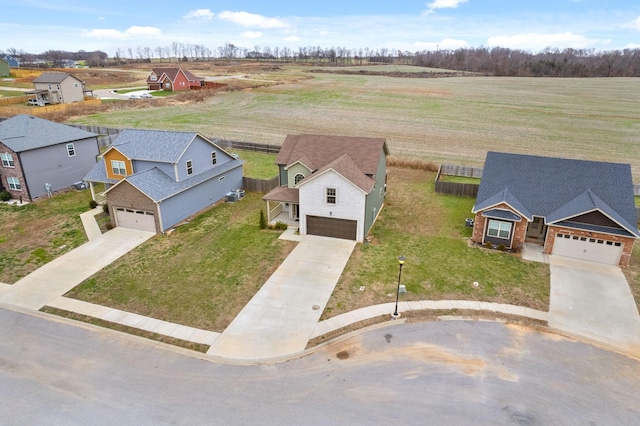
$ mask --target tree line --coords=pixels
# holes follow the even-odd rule
[[[606,51],[598,51],[594,49],[548,48],[536,53],[515,49],[496,47],[463,48],[452,50],[418,51],[414,52],[395,49],[348,48],[342,47],[301,46],[296,49],[285,47],[256,46],[252,48],[240,47],[228,42],[214,50],[200,44],[187,44],[174,42],[167,46],[142,46],[117,49],[113,58],[101,51],[87,52],[83,51],[73,52],[50,50],[40,54],[32,54],[12,48],[4,52],[0,51],[0,56],[7,54],[19,58],[24,65],[49,66],[61,66],[65,60],[84,60],[87,66],[95,67],[119,65],[134,62],[160,62],[199,61],[218,59],[245,59],[263,61],[317,62],[332,65],[359,65],[377,63],[393,63],[462,71],[498,76],[596,77],[640,77],[640,49],[629,49]]]

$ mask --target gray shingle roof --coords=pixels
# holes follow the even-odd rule
[[[115,184],[119,182],[119,180],[109,178],[107,175],[106,167],[104,158],[100,158],[99,160],[92,168],[83,179],[83,180],[91,182],[99,182],[106,183]]]
[[[81,82],[81,80],[74,76],[68,73],[64,72],[44,72],[33,80],[34,83],[51,83],[58,84],[65,80],[67,77],[71,77]]]
[[[184,132],[170,131],[128,129],[121,132],[114,141],[112,147],[116,149],[132,160],[141,160],[161,162],[174,163],[178,161],[191,142],[199,135],[195,132]]]
[[[232,160],[182,181],[178,182],[156,167],[128,176],[124,179],[154,201],[159,202],[174,195],[227,172],[237,167],[241,167],[244,161],[238,160]]]
[[[15,152],[21,152],[62,143],[67,143],[98,136],[97,134],[91,133],[77,128],[27,115],[21,114],[0,122],[0,141],[6,145]]]
[[[600,210],[636,236],[640,236],[636,223],[636,218],[631,170],[628,164],[611,163],[492,152],[488,152],[473,212],[483,211],[504,201],[531,220],[535,216],[544,217],[547,223],[552,223],[595,210]]]
[[[303,179],[300,183],[300,186],[314,179],[328,170],[331,169],[338,173],[368,194],[375,188],[375,180],[361,171],[349,155],[345,154]]]

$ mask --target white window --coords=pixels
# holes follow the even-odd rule
[[[496,237],[503,239],[509,239],[511,231],[511,222],[505,222],[494,220],[489,220],[488,233],[489,236]]]
[[[189,175],[193,174],[193,169],[192,160],[187,160],[186,163],[186,167],[187,175]]]
[[[15,190],[21,190],[21,187],[19,179],[16,177],[7,177],[7,181],[10,189]]]
[[[336,189],[334,188],[326,188],[326,203],[329,204],[336,204]]]
[[[12,155],[7,153],[0,153],[0,158],[4,167],[15,167],[14,161]]]
[[[126,175],[126,171],[125,162],[123,161],[115,160],[111,160],[111,163],[113,174],[120,175]]]
[[[217,163],[217,156],[216,152],[212,152],[211,155],[211,159],[212,165],[216,165]]]
[[[71,157],[75,156],[75,148],[73,143],[69,143],[65,145],[68,153],[68,156]]]
[[[297,185],[305,176],[302,174],[296,174],[294,178],[294,184]]]

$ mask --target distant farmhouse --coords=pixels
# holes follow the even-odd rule
[[[10,68],[9,64],[6,60],[2,59],[0,59],[0,77],[6,77],[10,75]]]
[[[45,72],[33,80],[34,90],[25,93],[29,104],[43,106],[49,104],[55,104],[79,102],[84,101],[85,97],[93,97],[92,91],[85,88],[85,82],[76,77],[66,72]]]
[[[204,78],[198,77],[186,70],[179,68],[154,68],[146,81],[148,90],[154,90],[177,91],[188,90],[196,88],[200,88],[205,85]]]

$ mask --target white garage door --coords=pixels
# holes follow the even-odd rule
[[[556,236],[552,252],[553,255],[565,256],[579,259],[602,263],[616,265],[619,263],[624,243],[586,237],[581,237],[558,233]]]
[[[154,215],[152,212],[130,209],[120,208],[116,208],[116,218],[117,226],[153,232],[156,232]]]

